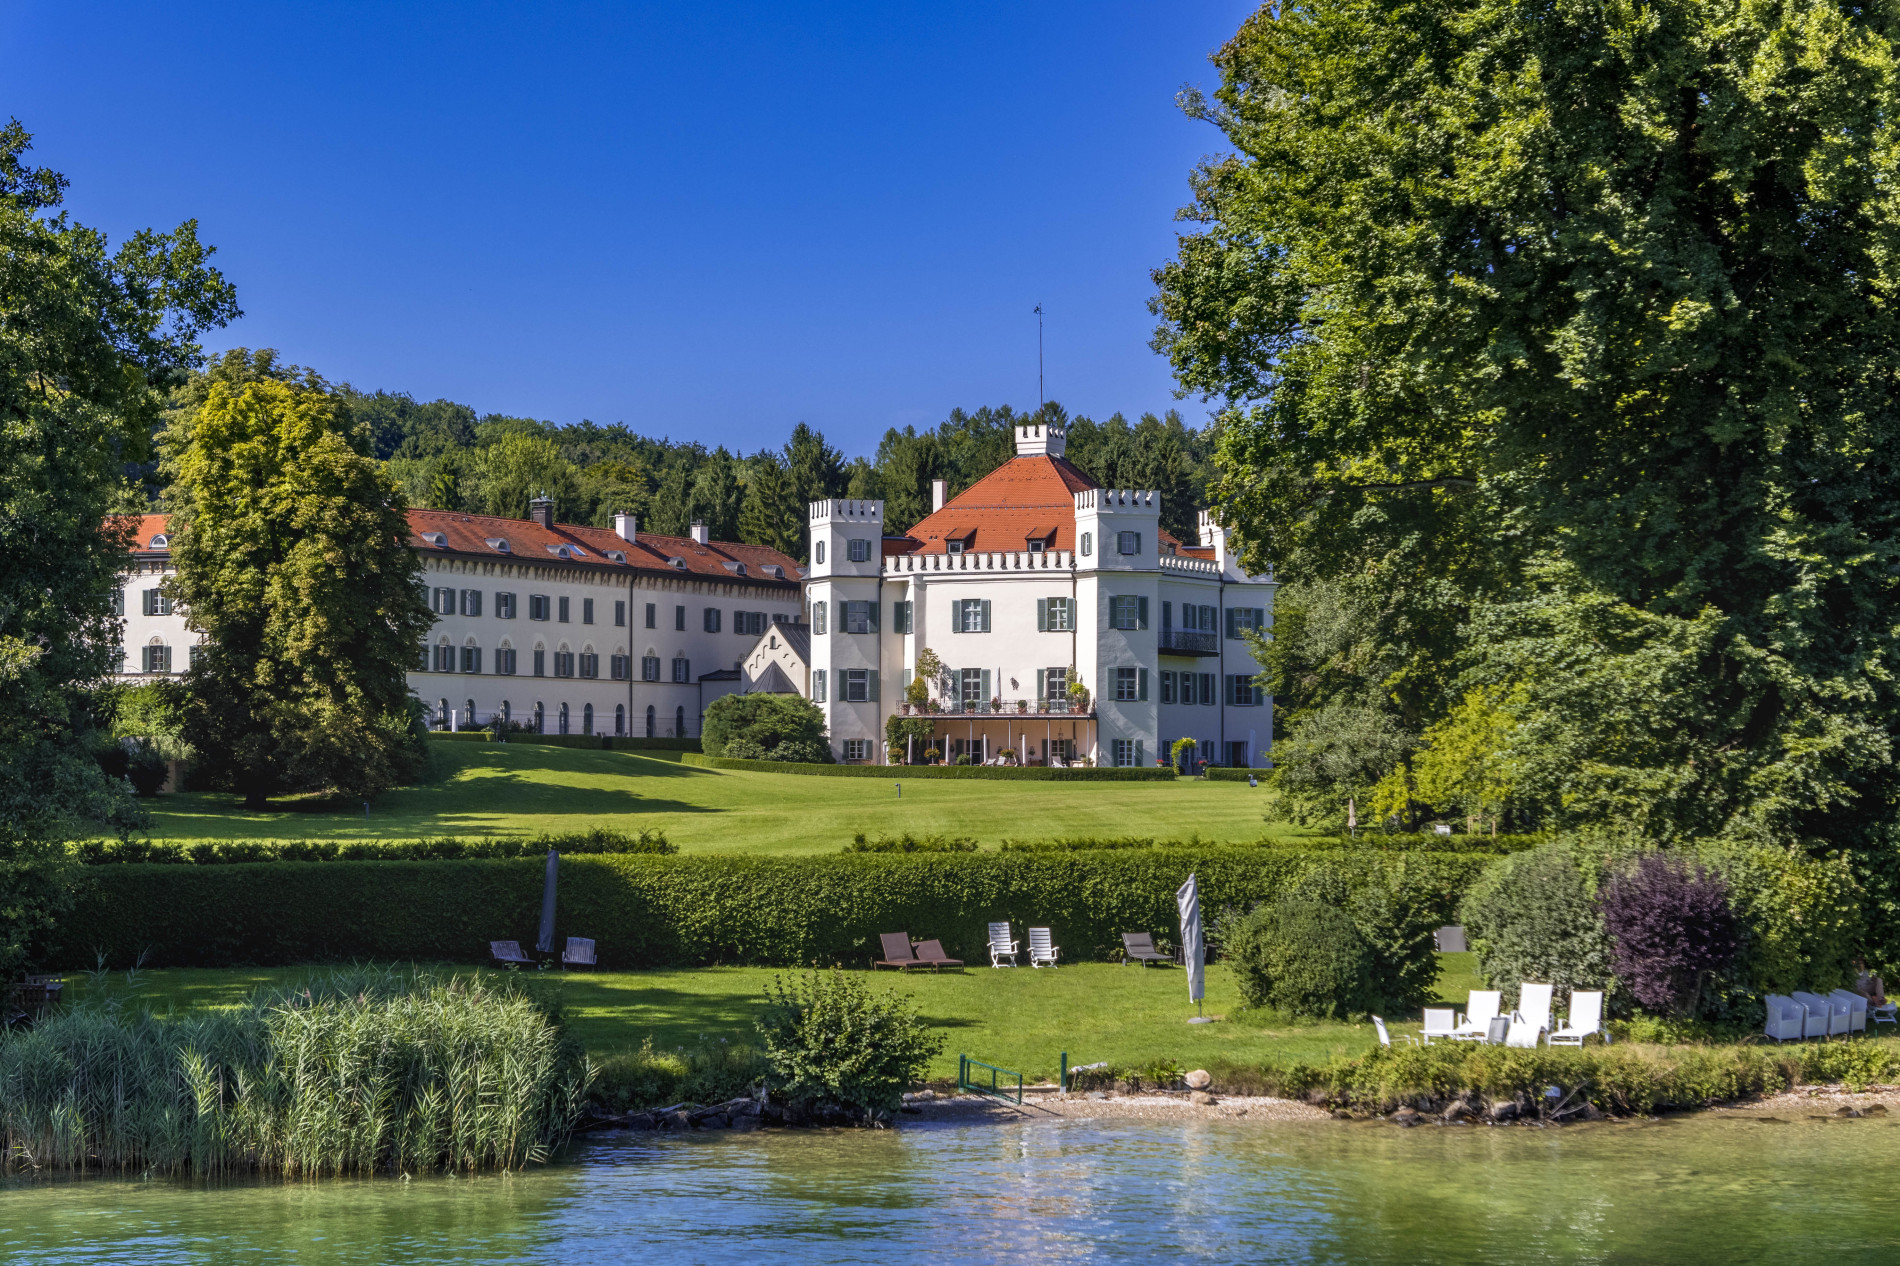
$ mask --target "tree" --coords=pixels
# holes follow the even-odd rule
[[[703,746],[708,755],[738,758],[813,763],[834,763],[822,711],[813,703],[798,696],[755,693],[723,695],[707,707],[702,732]]]
[[[747,543],[769,547],[794,557],[802,556],[804,534],[799,526],[809,518],[797,500],[792,477],[777,455],[768,450],[759,452],[750,462],[738,527],[738,539]]]
[[[539,435],[515,433],[504,435],[480,451],[478,481],[482,513],[519,518],[526,515],[529,502],[542,494],[552,499],[557,520],[571,522],[580,517],[582,510],[578,472],[562,455],[554,441]]]
[[[282,790],[331,788],[364,799],[415,776],[426,760],[425,737],[405,677],[433,620],[421,596],[421,566],[410,547],[401,490],[368,452],[368,428],[348,426],[335,397],[315,383],[268,378],[243,384],[212,381],[199,408],[175,420],[163,437],[173,502],[174,596],[188,612],[188,625],[208,638],[189,669],[181,729],[209,780],[243,792],[253,808]]]
[[[809,559],[809,506],[811,502],[840,496],[846,492],[848,478],[842,454],[826,443],[821,433],[801,421],[794,428],[784,452],[784,463],[789,479],[789,496],[796,547],[783,551],[802,561]]]
[[[1361,515],[1417,502],[1421,528],[1455,534],[1456,502],[1490,506],[1475,572],[1503,577],[1504,593],[1470,586],[1472,685],[1523,687],[1525,732],[1573,733],[1564,768],[1520,784],[1559,824],[1606,825],[1611,805],[1638,808],[1653,839],[1708,833],[1890,851],[1900,826],[1893,606],[1900,581],[1900,499],[1895,496],[1900,324],[1889,296],[1900,276],[1894,27],[1887,13],[1818,0],[1782,5],[1538,6],[1514,0],[1392,8],[1365,0],[1316,0],[1254,15],[1216,58],[1223,82],[1214,102],[1187,93],[1189,111],[1220,126],[1235,151],[1200,166],[1177,259],[1157,272],[1158,341],[1185,388],[1222,399],[1218,497],[1251,565],[1279,561],[1288,580],[1328,574],[1326,540],[1361,541]],[[1577,686],[1586,675],[1617,682],[1618,715]]]
[[[1695,1015],[1705,981],[1731,964],[1741,945],[1737,917],[1730,907],[1728,882],[1681,858],[1654,852],[1642,856],[1627,873],[1612,875],[1602,886],[1598,900],[1611,945],[1611,963],[1619,980],[1642,1005],[1653,1012],[1681,1016]]]
[[[732,454],[720,446],[701,463],[692,480],[689,502],[690,513],[689,520],[704,523],[712,540],[734,540],[739,532],[739,517],[744,491],[739,475],[739,464]]]

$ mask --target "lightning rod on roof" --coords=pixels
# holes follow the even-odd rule
[[[1038,317],[1038,382],[1039,400],[1038,419],[1040,422],[1045,407],[1044,394],[1043,328],[1043,306],[1039,304],[1034,307],[1034,312]]]

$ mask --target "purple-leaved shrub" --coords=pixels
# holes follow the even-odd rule
[[[1684,859],[1659,852],[1644,855],[1630,871],[1609,878],[1600,889],[1599,903],[1610,940],[1613,970],[1639,1003],[1653,1013],[1693,1015],[1705,980],[1728,965],[1740,947],[1740,936],[1726,880]]]

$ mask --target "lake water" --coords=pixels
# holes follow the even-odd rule
[[[1549,1129],[1222,1122],[1052,1121],[1008,1125],[910,1126],[898,1131],[623,1137],[579,1146],[563,1163],[517,1177],[223,1185],[125,1181],[61,1182],[0,1187],[0,1257],[10,1266],[146,1263],[516,1264],[989,1261],[1062,1262],[1892,1262],[1900,1259],[1900,1122],[1698,1118]]]

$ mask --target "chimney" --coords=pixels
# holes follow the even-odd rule
[[[536,497],[529,502],[529,519],[550,531],[554,525],[554,503],[544,495]]]
[[[637,542],[636,516],[622,512],[614,515],[614,529],[617,536],[630,543]]]
[[[710,536],[708,526],[702,521],[696,520],[691,523],[691,537],[698,544],[703,546],[709,544]]]
[[[931,481],[932,501],[932,513],[941,510],[945,505],[947,493],[947,481],[942,479],[936,479]]]

